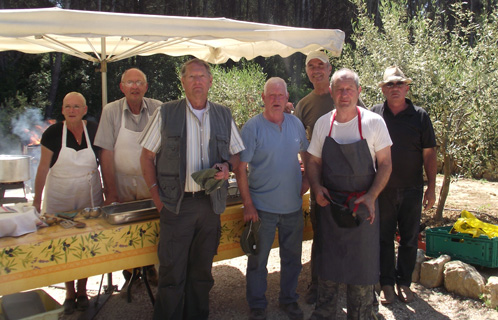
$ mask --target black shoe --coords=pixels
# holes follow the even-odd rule
[[[150,266],[146,267],[147,279],[150,285],[155,286],[159,285],[158,284],[158,274],[153,264]]]
[[[310,305],[315,303],[317,302],[318,292],[318,286],[315,284],[310,284],[308,288],[308,290],[305,296],[305,302]]]
[[[280,304],[280,309],[286,313],[290,320],[301,320],[305,317],[304,316],[303,312],[296,301],[292,303],[286,304]]]
[[[88,296],[84,295],[86,296],[78,296],[77,299],[76,303],[76,307],[78,311],[85,311],[89,306],[89,301]]]
[[[72,314],[75,310],[76,304],[76,300],[74,299],[65,299],[63,305],[64,309],[64,313],[67,315],[68,315]]]
[[[124,299],[127,299],[127,296],[129,288],[130,280],[128,280],[130,279],[126,280],[119,292],[120,297]]]
[[[250,313],[249,320],[266,320],[266,310],[262,308],[252,308],[250,311]]]

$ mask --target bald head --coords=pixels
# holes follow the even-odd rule
[[[63,104],[64,106],[65,102],[71,98],[77,98],[81,100],[81,104],[82,106],[86,106],[86,100],[84,96],[81,93],[77,92],[71,92],[67,94],[66,94],[63,100]]]

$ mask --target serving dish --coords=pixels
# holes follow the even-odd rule
[[[106,206],[101,207],[103,216],[106,221],[111,224],[122,224],[137,221],[159,218],[159,214],[153,201],[151,200],[139,200],[130,202],[113,204]]]

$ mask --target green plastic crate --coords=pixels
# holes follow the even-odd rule
[[[426,230],[426,247],[427,245],[426,255],[433,257],[437,257],[442,254],[446,254],[452,257],[453,260],[459,260],[471,264],[494,268],[498,267],[498,237],[489,239],[488,237],[482,235],[478,238],[474,238],[469,234],[460,233],[448,234],[452,227],[443,227],[433,228]]]

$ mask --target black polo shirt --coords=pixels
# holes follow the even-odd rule
[[[59,122],[48,127],[42,135],[41,141],[41,145],[46,147],[53,152],[53,154],[50,165],[50,168],[55,164],[58,158],[62,145],[63,122]],[[73,149],[77,151],[87,148],[87,145],[84,133],[82,134],[82,138],[81,145],[77,143],[76,139],[71,131],[67,130],[66,146]],[[98,126],[96,122],[91,121],[87,121],[87,129],[91,145],[94,152],[97,156],[100,149],[100,147],[98,147],[93,144]]]
[[[371,110],[384,118],[393,143],[391,147],[392,167],[392,172],[387,187],[410,187],[423,185],[423,149],[428,148],[432,148],[436,146],[435,136],[431,120],[429,116],[425,110],[416,106],[408,99],[406,98],[407,108],[395,116],[388,107],[387,102],[373,106]]]

